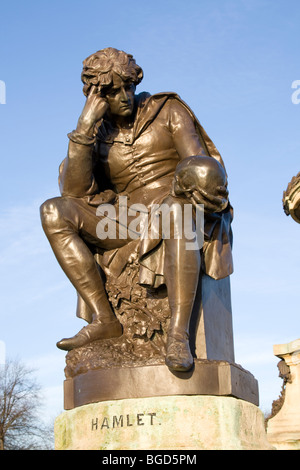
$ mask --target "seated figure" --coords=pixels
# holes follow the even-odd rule
[[[232,274],[231,237],[232,210],[228,200],[226,171],[220,155],[189,107],[174,93],[134,93],[143,76],[143,72],[131,55],[113,48],[107,48],[94,53],[83,62],[82,78],[86,102],[75,131],[69,134],[68,156],[60,165],[59,180],[61,197],[51,198],[41,206],[42,225],[59,264],[77,291],[81,302],[89,312],[88,318],[82,314],[89,323],[71,338],[64,338],[56,344],[59,348],[68,351],[85,346],[94,341],[116,338],[122,335],[122,327],[108,298],[102,273],[95,260],[95,255],[105,256],[131,245],[133,238],[128,228],[134,217],[129,210],[140,203],[150,212],[151,206],[165,204],[171,209],[170,229],[167,237],[162,231],[157,237],[142,236],[142,231],[137,233],[135,244],[138,255],[140,270],[139,283],[154,287],[162,284],[166,286],[171,315],[168,333],[165,362],[173,371],[189,371],[194,363],[189,344],[189,325],[199,278],[201,271],[217,280]],[[181,237],[175,236],[185,205],[204,205],[204,244],[196,249],[186,249],[187,239],[183,230]],[[115,237],[99,236],[99,221],[104,220],[108,213],[100,208],[114,207]],[[125,227],[122,202],[127,201]]]

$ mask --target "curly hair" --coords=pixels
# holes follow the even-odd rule
[[[136,63],[132,55],[111,47],[103,49],[91,55],[83,61],[83,68],[81,76],[81,79],[84,85],[83,92],[87,97],[92,86],[96,86],[99,93],[103,94],[105,90],[112,86],[113,82],[113,72],[121,77],[125,81],[130,81],[137,85],[140,83],[143,78],[143,70]]]

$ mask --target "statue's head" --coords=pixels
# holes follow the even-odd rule
[[[184,194],[187,196],[192,195],[195,191],[200,197],[201,201],[204,205],[206,211],[211,212],[218,212],[224,210],[228,203],[227,176],[224,168],[215,158],[206,156],[192,156],[182,160],[177,166],[175,172],[173,189],[175,194],[178,195]]]
[[[124,83],[131,84],[135,86],[139,84],[143,78],[143,70],[136,63],[132,55],[111,47],[103,49],[91,55],[83,61],[83,68],[81,78],[84,85],[83,92],[87,97],[92,86],[96,87],[98,92],[103,96],[107,94],[113,86],[115,77],[118,76]]]
[[[99,51],[93,54],[83,61],[83,69],[81,77],[84,84],[83,91],[86,97],[93,88],[93,92],[98,93],[107,100],[109,107],[109,111],[111,115],[127,118],[132,115],[134,108],[134,104],[135,88],[141,81],[143,77],[143,71],[136,63],[133,56],[124,52],[110,47]]]

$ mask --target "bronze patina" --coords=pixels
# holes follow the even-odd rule
[[[283,206],[285,214],[292,217],[297,223],[300,223],[300,171],[297,175],[292,178],[283,194]]]
[[[232,274],[231,235],[232,208],[228,200],[227,175],[222,158],[192,111],[177,94],[168,92],[151,95],[145,92],[136,95],[136,88],[143,78],[143,72],[131,55],[113,48],[106,48],[91,55],[83,63],[82,79],[86,102],[75,130],[69,134],[68,155],[60,166],[59,181],[61,196],[47,200],[41,207],[42,225],[58,262],[78,293],[77,315],[89,322],[75,336],[58,341],[57,346],[75,356],[84,347],[87,355],[96,345],[103,345],[101,354],[114,356],[114,344],[122,352],[124,363],[128,358],[128,334],[136,341],[135,356],[145,362],[149,357],[148,344],[152,341],[153,350],[159,350],[171,371],[188,372],[194,364],[189,341],[190,321],[199,279],[202,273],[218,281]],[[133,219],[129,210],[140,203],[148,212],[153,205],[166,205],[171,212],[169,237],[161,231],[157,237],[142,236],[142,228],[134,238],[127,229]],[[198,249],[186,250],[187,236],[175,237],[183,210],[187,204],[195,211],[198,205],[204,205],[204,244]],[[104,220],[110,207],[114,209],[115,237],[99,237],[99,221]],[[121,223],[124,200],[127,204],[126,227]],[[162,341],[161,329],[166,329],[166,342]],[[120,301],[124,308],[120,315]],[[161,295],[165,287],[167,294]]]

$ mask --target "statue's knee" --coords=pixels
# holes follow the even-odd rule
[[[42,225],[45,231],[58,225],[60,222],[62,216],[61,209],[61,198],[54,198],[46,201],[41,205],[40,209],[40,213]]]

